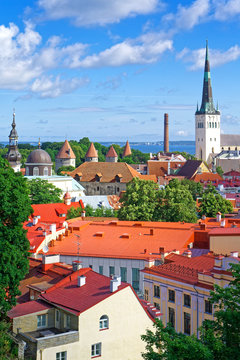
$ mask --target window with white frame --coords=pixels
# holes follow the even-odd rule
[[[110,328],[109,327],[109,319],[107,315],[103,315],[103,317],[102,315],[99,321],[99,329],[101,330]]]
[[[95,343],[97,344],[93,344],[91,347],[91,357],[100,356],[101,356],[101,343]]]
[[[64,352],[60,352],[56,353],[56,360],[67,360],[67,351],[62,351]]]
[[[37,327],[39,328],[46,327],[47,323],[47,315],[45,314],[41,314],[43,315],[38,315],[37,318]]]

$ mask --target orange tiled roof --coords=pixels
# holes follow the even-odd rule
[[[118,157],[118,156],[113,146],[111,146],[106,155],[106,157]]]
[[[81,181],[84,182],[94,182],[96,178],[97,173],[102,173],[101,182],[115,182],[117,175],[121,174],[121,182],[126,183],[130,182],[134,177],[140,178],[141,179],[152,180],[156,182],[156,177],[147,178],[149,176],[139,174],[136,170],[126,163],[122,162],[113,163],[109,162],[85,162],[69,174],[73,177],[80,173],[82,174]]]
[[[193,224],[150,222],[116,221],[116,220],[101,222],[101,223],[82,221],[69,222],[69,228],[73,228],[74,232],[69,234],[60,242],[55,242],[54,246],[49,247],[49,254],[67,254],[72,255],[77,254],[76,234],[81,234],[81,256],[107,257],[116,258],[134,258],[139,259],[158,258],[160,255],[160,247],[164,247],[164,251],[167,253],[176,249],[186,249],[188,244],[194,240],[194,229]],[[101,237],[95,235],[101,231]],[[152,235],[150,229],[154,229]]]
[[[148,174],[152,175],[161,176],[167,175],[168,169],[168,161],[163,161],[151,160],[147,162],[148,168]],[[182,162],[176,161],[177,162],[171,161],[170,161],[170,169],[176,170],[182,167],[185,163],[186,162]]]
[[[132,154],[131,150],[128,139],[127,141],[124,149],[123,156],[124,157],[128,156]]]
[[[223,179],[219,174],[215,173],[216,174],[212,173],[202,173],[200,174],[196,174],[192,179],[193,181],[198,182],[209,182],[219,180],[223,180]]]
[[[93,141],[90,145],[90,146],[85,156],[85,158],[94,158],[98,157],[98,154],[93,143]]]
[[[69,140],[65,140],[64,144],[63,145],[56,156],[56,158],[61,159],[75,159],[76,157],[68,141]]]

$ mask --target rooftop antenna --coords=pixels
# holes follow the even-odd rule
[[[77,252],[78,262],[80,262],[80,246],[81,244],[80,239],[80,235],[74,234],[74,235],[77,239],[77,241],[73,243],[76,243],[77,245]]]

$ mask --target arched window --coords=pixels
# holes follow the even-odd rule
[[[103,317],[102,315],[99,321],[99,330],[108,329],[109,327],[109,320],[107,315],[103,315]]]
[[[48,168],[46,167],[44,167],[44,174],[42,175],[47,176],[48,176]]]
[[[38,167],[34,167],[33,170],[33,176],[39,176],[39,168]]]

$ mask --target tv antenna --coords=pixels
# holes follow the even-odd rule
[[[80,246],[81,244],[80,239],[80,235],[76,234],[73,235],[77,238],[77,239],[78,240],[73,243],[77,244],[77,252],[78,262],[80,262]]]

